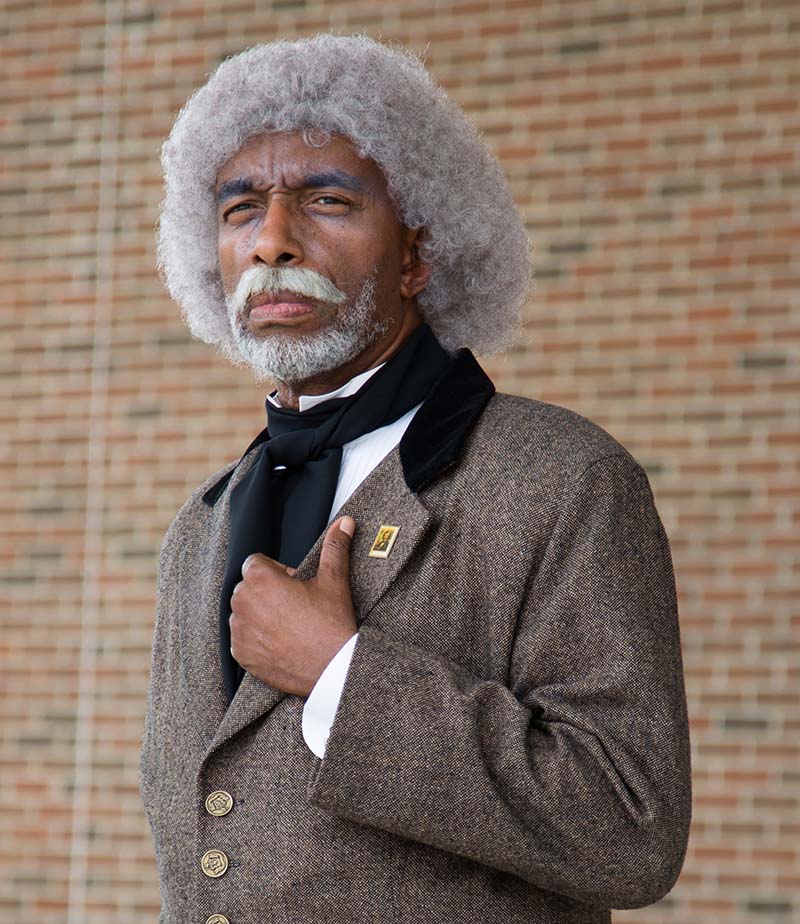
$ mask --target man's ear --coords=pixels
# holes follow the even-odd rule
[[[401,294],[403,298],[410,299],[419,294],[427,285],[431,275],[429,266],[423,262],[419,250],[419,245],[425,237],[426,228],[404,228],[403,233],[403,260],[401,268]]]

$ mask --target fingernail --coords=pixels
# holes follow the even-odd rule
[[[339,524],[339,528],[352,538],[355,531],[355,522],[352,517],[346,516],[341,519]]]

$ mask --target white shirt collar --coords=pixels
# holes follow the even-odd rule
[[[299,400],[299,408],[301,412],[309,409],[318,404],[333,398],[346,397],[356,393],[365,382],[386,363],[382,363],[357,375],[336,390],[320,395],[300,395]],[[277,391],[268,395],[269,402],[276,407],[283,407],[277,396]]]

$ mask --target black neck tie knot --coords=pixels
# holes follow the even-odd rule
[[[330,438],[337,428],[337,422],[353,402],[357,395],[344,398],[337,398],[322,402],[305,411],[279,407],[267,402],[267,412],[269,439],[268,446],[273,465],[284,465],[291,468],[300,467],[308,461],[318,458],[323,451],[336,443]]]

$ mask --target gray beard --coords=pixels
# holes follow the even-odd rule
[[[274,332],[260,337],[238,323],[229,299],[228,310],[234,342],[243,360],[251,369],[258,380],[280,380],[286,382],[301,382],[340,367],[355,357],[387,331],[389,325],[378,319],[375,298],[375,277],[370,275],[365,282],[352,306],[340,305],[333,323],[317,333],[298,337]]]

